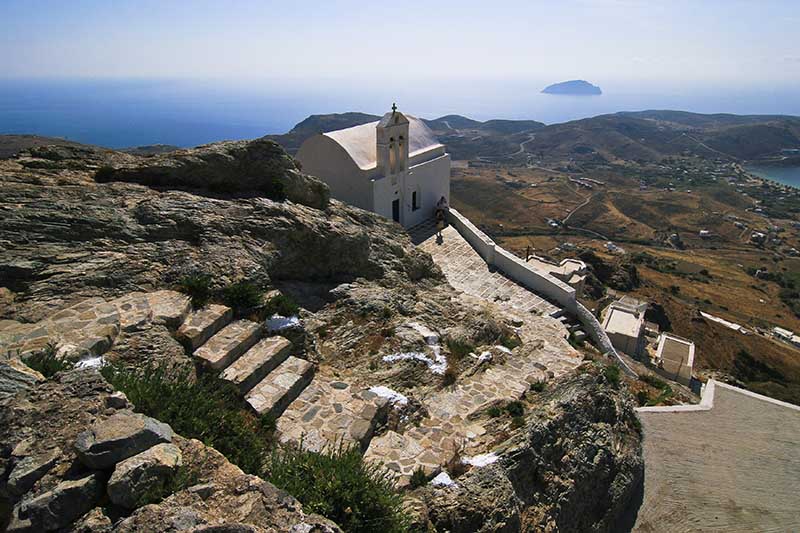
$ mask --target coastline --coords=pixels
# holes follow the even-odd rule
[[[787,186],[800,189],[800,166],[774,166],[762,164],[748,164],[742,165],[745,171],[761,179]]]

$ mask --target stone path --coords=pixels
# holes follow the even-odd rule
[[[110,301],[98,297],[85,299],[55,313],[46,319],[32,324],[6,320],[0,321],[0,353],[26,354],[44,349],[49,344],[55,345],[59,355],[76,359],[83,359],[100,356],[112,346],[121,331],[128,332],[146,328],[155,323],[177,328],[191,310],[190,298],[176,291],[163,290],[150,293],[135,292]]]
[[[422,401],[430,414],[419,426],[411,428],[402,435],[391,431],[373,439],[365,455],[367,459],[384,462],[395,474],[399,486],[407,485],[413,472],[421,467],[430,475],[434,474],[453,457],[457,451],[475,455],[487,452],[487,441],[491,439],[477,418],[492,405],[518,400],[528,391],[533,383],[550,379],[570,371],[580,364],[581,357],[571,354],[559,345],[543,344],[537,351],[523,355],[499,346],[488,351],[491,356],[470,375],[462,375],[453,387],[440,390]],[[559,325],[552,323],[542,327],[553,327],[553,335],[558,335]]]
[[[541,315],[558,316],[562,315],[562,310],[499,272],[491,270],[480,256],[452,225],[443,230],[441,240],[435,236],[435,226],[433,221],[428,221],[408,230],[413,242],[421,249],[431,254],[436,264],[441,268],[450,284],[455,288],[468,294],[501,304],[505,303],[516,309]]]
[[[339,445],[358,445],[363,451],[369,443],[376,425],[385,419],[389,406],[387,400],[365,389],[357,389],[344,382],[318,375],[312,384],[303,391],[278,420],[277,427],[280,442],[287,443],[302,444],[303,448],[313,451],[319,451],[327,447]]]
[[[643,501],[633,531],[647,532],[698,531],[800,531],[800,492],[797,487],[800,476],[800,408],[779,405],[753,396],[745,391],[716,383],[713,406],[710,410],[677,412],[639,411],[644,431],[645,476]]]

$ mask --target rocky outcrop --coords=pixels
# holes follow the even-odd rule
[[[608,382],[598,370],[586,365],[583,373],[553,387],[553,391],[527,419],[514,436],[494,450],[501,458],[488,466],[472,469],[450,486],[426,489],[420,497],[425,503],[426,519],[439,530],[456,532],[495,531],[615,531],[633,495],[640,486],[643,478],[643,464],[641,456],[641,438],[631,399]]]
[[[335,524],[318,516],[305,513],[297,500],[258,477],[245,474],[218,452],[200,442],[173,435],[168,426],[128,410],[129,405],[94,371],[76,370],[62,373],[18,393],[0,412],[0,529],[27,533],[58,530],[80,532],[118,531],[122,532],[161,531],[314,531],[335,533],[341,531]],[[96,456],[86,463],[87,453],[95,453],[104,450],[100,463]],[[173,442],[158,444],[167,438]],[[155,503],[144,505],[152,497]]]
[[[78,457],[87,467],[98,470],[108,468],[127,458],[149,449],[159,443],[168,442],[172,440],[173,433],[170,427],[144,415],[122,411],[98,423],[93,424],[91,428],[79,434],[76,440],[75,447]]]
[[[23,321],[38,321],[78,299],[94,296],[109,298],[136,291],[160,289],[174,284],[187,273],[204,272],[210,275],[214,289],[244,278],[265,284],[273,280],[349,281],[360,277],[400,284],[421,278],[441,276],[428,255],[414,249],[403,229],[382,217],[333,201],[325,211],[292,203],[271,201],[265,198],[217,199],[176,191],[160,192],[140,185],[124,183],[95,184],[85,172],[44,172],[27,170],[14,160],[0,161],[0,183],[5,201],[0,206],[0,278],[12,294],[9,304],[0,306],[0,315]]]
[[[328,186],[316,178],[300,173],[292,159],[276,142],[265,139],[258,139],[251,141],[228,141],[210,144],[191,149],[179,150],[143,159],[137,165],[118,168],[105,167],[98,172],[96,178],[99,182],[120,181],[137,183],[162,188],[177,188],[225,194],[259,194],[277,200],[285,199],[319,209],[327,207],[330,195]]]
[[[173,444],[164,443],[152,447],[117,464],[108,482],[107,492],[112,503],[128,509],[134,509],[144,503],[149,503],[148,499],[153,497],[154,493],[163,489],[182,463],[182,455],[180,449]]]

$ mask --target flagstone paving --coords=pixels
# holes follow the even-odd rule
[[[319,451],[332,445],[357,445],[363,449],[368,443],[377,424],[386,418],[389,406],[387,400],[366,389],[360,389],[341,381],[317,375],[311,384],[294,401],[278,420],[277,427],[280,442],[297,444],[308,450]]]
[[[452,225],[442,230],[442,238],[438,238],[432,229],[432,223],[425,223],[409,230],[413,242],[421,249],[431,254],[435,262],[442,270],[451,285],[462,292],[494,302],[509,305],[516,309],[543,315],[558,315],[561,309],[495,270],[490,269],[480,256]]]

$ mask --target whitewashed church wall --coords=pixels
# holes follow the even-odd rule
[[[352,205],[368,210],[372,210],[373,193],[371,183],[366,172],[358,168],[344,149],[336,142],[321,135],[310,138],[303,143],[295,158],[301,163],[303,172],[317,177],[330,186],[332,197]],[[391,209],[388,216],[391,217]]]

